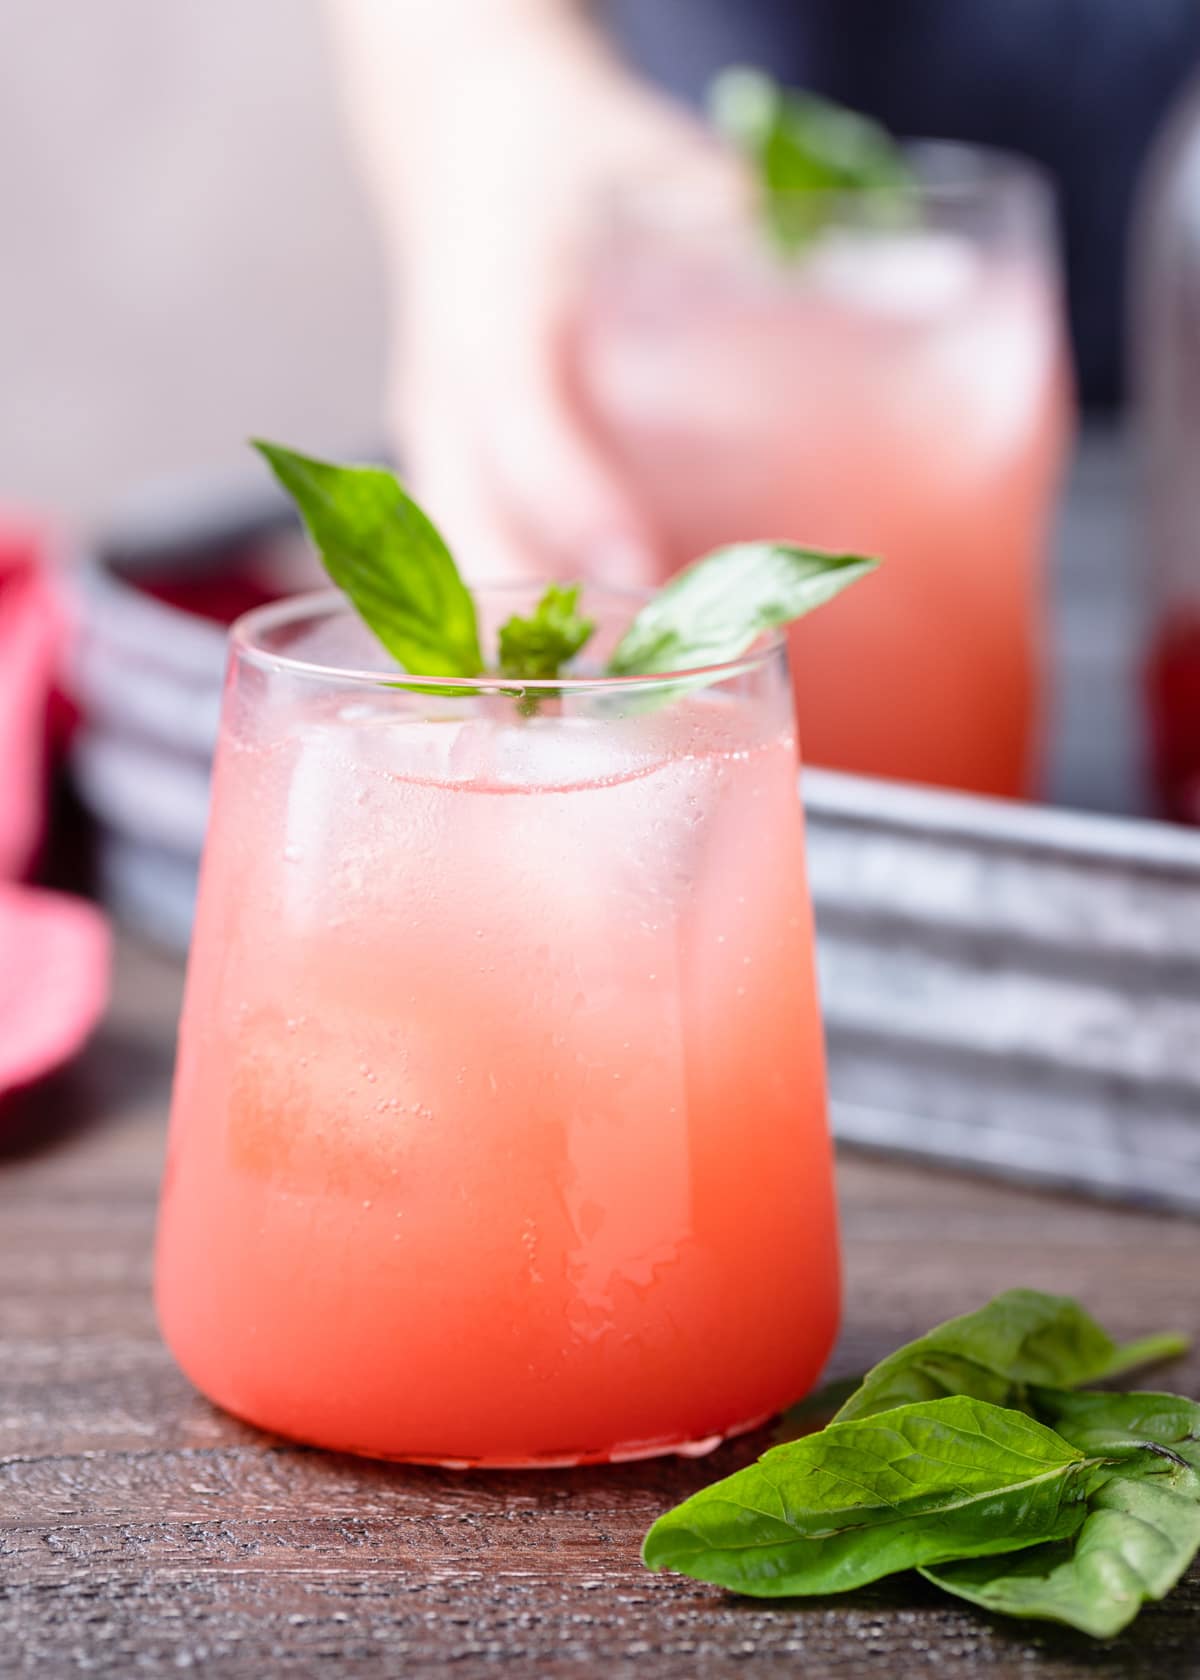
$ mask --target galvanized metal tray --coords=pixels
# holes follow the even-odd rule
[[[1200,834],[1160,824],[972,798],[810,770],[803,776],[836,1132],[843,1141],[1012,1176],[1200,1211]],[[98,821],[103,888],[117,912],[178,949],[186,943],[207,799],[207,776],[225,651],[220,629],[149,598],[135,586],[140,571],[170,566],[176,552],[192,567],[257,534],[273,541],[282,527],[279,501],[235,502],[216,487],[131,522],[82,573],[76,686],[87,718],[74,750],[79,791]]]
[[[1200,834],[1159,824],[980,799],[810,770],[804,779],[835,1126],[839,1138],[1008,1175],[1200,1210]]]

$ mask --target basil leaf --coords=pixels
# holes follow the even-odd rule
[[[868,1375],[873,1379],[895,1360],[899,1365],[888,1374],[888,1389],[896,1398],[894,1404],[910,1403],[916,1398],[932,1398],[960,1392],[1028,1412],[1047,1422],[1054,1422],[1031,1398],[1028,1385],[1007,1373],[984,1366],[981,1358],[969,1360],[955,1357],[944,1347],[930,1348],[943,1334],[993,1312],[997,1301],[979,1312],[951,1321],[894,1354]],[[779,1442],[793,1439],[844,1415],[870,1415],[875,1408],[857,1412],[858,1396],[869,1376],[861,1374],[832,1381],[813,1391],[780,1415],[774,1434]],[[1082,1380],[1107,1381],[1131,1370],[1178,1357],[1187,1352],[1190,1339],[1178,1332],[1162,1332],[1112,1347],[1112,1354]],[[1038,1297],[1045,1303],[1059,1303],[1060,1297]],[[1052,1318],[1058,1306],[1046,1305],[1047,1316]],[[1013,1292],[996,1300],[1007,1303]],[[1060,1366],[1060,1380],[1066,1380],[1065,1370]]]
[[[1077,1535],[1069,1540],[1013,1554],[923,1567],[920,1573],[944,1590],[992,1612],[1064,1623],[1101,1640],[1115,1636],[1135,1618],[1145,1601],[1162,1599],[1180,1579],[1200,1544],[1200,1479],[1191,1472],[1174,1471],[1139,1480],[1125,1476],[1111,1479],[1093,1503]]]
[[[1062,1541],[1001,1556],[923,1566],[922,1571],[937,1586],[994,1612],[1063,1622],[1097,1638],[1110,1638],[1131,1622],[1145,1601],[1163,1598],[1181,1577],[1200,1548],[1200,1404],[1174,1396],[1153,1394],[1042,1394],[1041,1405],[1079,1450],[1115,1455],[1115,1460],[1092,1472],[1086,1517],[1075,1534]]]
[[[947,1321],[921,1338],[901,1348],[872,1369],[836,1415],[836,1422],[874,1415],[896,1406],[953,1394],[967,1395],[1002,1406],[1028,1410],[1027,1385],[1067,1389],[1105,1380],[1137,1363],[1172,1356],[1187,1349],[1187,1338],[1169,1333],[1145,1338],[1121,1348],[1078,1303],[1067,1297],[1018,1288],[1004,1293],[978,1311]]]
[[[405,671],[428,677],[477,676],[483,671],[474,600],[439,532],[390,472],[381,468],[337,465],[299,454],[274,443],[252,440],[284,488],[292,495],[330,577],[348,596],[364,622]]]
[[[668,1569],[756,1596],[807,1595],[847,1590],[901,1570],[1066,1538],[1083,1522],[1088,1459],[1048,1428],[1018,1413],[957,1397],[896,1409],[885,1417],[832,1425],[817,1435],[770,1450],[754,1465],[695,1495],[654,1523],[644,1542],[643,1559],[650,1569]]]
[[[578,608],[581,585],[550,584],[530,617],[511,616],[500,629],[498,639],[500,673],[507,677],[532,680],[557,678],[562,667],[578,654],[595,631],[595,622],[580,615]]]
[[[789,623],[821,605],[879,565],[877,560],[849,555],[836,555],[780,543],[756,542],[717,549],[680,572],[639,611],[609,660],[608,673],[619,676],[666,674],[727,662],[746,652],[764,631]]]
[[[1089,1456],[1108,1457],[1136,1454],[1148,1446],[1167,1458],[1173,1455],[1189,1462],[1200,1458],[1200,1403],[1169,1393],[1141,1392],[1114,1393],[1094,1391],[1074,1392],[1037,1388],[1031,1391],[1032,1414]]]
[[[810,93],[782,89],[771,77],[751,68],[730,68],[714,79],[709,102],[714,122],[754,166],[763,199],[764,213],[770,235],[786,255],[800,250],[840,211],[839,200],[849,193],[870,193],[868,207],[874,220],[895,224],[913,219],[917,180],[901,149],[882,126],[867,117]]]
[[[1174,1360],[1188,1353],[1192,1340],[1181,1332],[1168,1331],[1155,1333],[1115,1346],[1109,1364],[1094,1380],[1107,1381],[1134,1370]]]

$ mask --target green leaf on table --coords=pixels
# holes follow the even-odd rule
[[[1094,1380],[1106,1382],[1132,1371],[1174,1360],[1186,1354],[1191,1346],[1191,1338],[1181,1332],[1166,1331],[1149,1334],[1115,1346],[1108,1366]]]
[[[529,680],[544,680],[556,678],[563,667],[580,652],[595,631],[595,623],[579,612],[580,585],[563,585],[551,583],[529,617],[512,616],[500,627],[498,639],[500,673],[505,677]]]
[[[683,569],[640,609],[612,655],[607,671],[616,676],[667,674],[723,663],[744,654],[765,631],[787,624],[823,604],[879,565],[876,559],[806,549],[783,543],[753,542],[720,548]]]
[[[1089,1456],[1111,1458],[1136,1455],[1145,1449],[1170,1461],[1173,1455],[1190,1463],[1200,1457],[1200,1402],[1169,1393],[1147,1392],[1070,1391],[1034,1387],[1030,1392],[1031,1413]]]
[[[1133,1369],[1179,1357],[1189,1349],[1189,1338],[1179,1332],[1161,1332],[1118,1345],[1070,1299],[1025,1290],[1007,1292],[975,1312],[946,1322],[916,1341],[902,1347],[867,1374],[837,1379],[813,1391],[782,1414],[776,1430],[778,1440],[792,1439],[836,1419],[873,1414],[888,1407],[953,1394],[967,1394],[1028,1412],[1052,1423],[1032,1401],[1028,1372],[1053,1370],[1061,1387],[1080,1382],[1106,1382]],[[1064,1338],[1054,1350],[1054,1335]]]
[[[650,1569],[668,1569],[756,1596],[808,1595],[848,1590],[898,1571],[948,1560],[984,1556],[1065,1538],[1083,1522],[1089,1460],[1052,1430],[1019,1413],[956,1397],[897,1409],[882,1417],[832,1425],[820,1433],[770,1450],[756,1463],[695,1495],[654,1523],[644,1542],[643,1559]]]
[[[1030,1290],[1013,1290],[974,1313],[949,1321],[880,1363],[848,1393],[845,1380],[811,1397],[784,1422],[802,1429],[840,1400],[838,1416],[825,1429],[769,1451],[757,1464],[696,1495],[655,1524],[646,1539],[645,1561],[758,1597],[838,1591],[914,1566],[943,1590],[996,1612],[1059,1621],[1097,1637],[1111,1637],[1132,1620],[1144,1602],[1166,1595],[1200,1549],[1200,1403],[1169,1394],[1085,1390],[1077,1386],[1186,1351],[1188,1338],[1169,1331],[1118,1345],[1074,1300]],[[1023,1420],[1037,1433],[1026,1440],[1012,1434]]]
[[[804,247],[838,211],[840,199],[850,193],[869,193],[873,219],[895,225],[913,218],[917,180],[902,150],[880,124],[858,113],[810,93],[784,89],[769,76],[752,68],[734,67],[715,78],[709,100],[714,123],[750,161],[755,170],[768,228],[777,245],[788,255]]]
[[[921,1566],[923,1575],[943,1589],[994,1612],[1063,1622],[1097,1638],[1111,1638],[1134,1619],[1144,1602],[1163,1598],[1180,1578],[1200,1548],[1200,1404],[1165,1394],[1040,1394],[1036,1398],[1063,1436],[1091,1458],[1102,1454],[1107,1461],[1088,1475],[1087,1515],[1075,1533],[1062,1540],[1002,1555]]]
[[[388,470],[379,467],[338,465],[316,459],[266,441],[253,440],[283,487],[293,498],[331,579],[346,593],[366,625],[404,670],[428,677],[474,677],[484,671],[474,600],[438,530]]]
[[[1027,1289],[1016,1289],[1002,1293],[978,1311],[947,1321],[917,1340],[907,1344],[874,1367],[836,1414],[837,1421],[871,1416],[897,1406],[954,1394],[968,1395],[997,1405],[1029,1410],[1027,1391],[1030,1385],[1067,1389],[1104,1381],[1137,1365],[1175,1356],[1188,1348],[1187,1338],[1171,1332],[1150,1336],[1120,1347],[1074,1299]]]

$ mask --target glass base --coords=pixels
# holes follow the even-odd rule
[[[718,1433],[695,1439],[670,1439],[626,1444],[594,1451],[560,1452],[513,1457],[454,1458],[413,1454],[382,1455],[390,1461],[416,1464],[457,1471],[567,1469],[594,1465],[631,1463],[667,1456],[698,1458],[708,1455],[725,1442],[760,1428],[772,1414],[763,1414]]]
[[[662,1438],[598,1449],[563,1450],[514,1456],[455,1457],[425,1452],[389,1452],[328,1439],[318,1440],[310,1437],[290,1436],[244,1414],[232,1413],[251,1425],[307,1446],[388,1463],[409,1464],[455,1471],[559,1470],[606,1464],[622,1464],[670,1456],[697,1458],[711,1453],[723,1443],[761,1428],[775,1413],[763,1413],[720,1432],[694,1439]]]

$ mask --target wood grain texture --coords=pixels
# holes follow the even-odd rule
[[[617,1680],[710,1680],[803,1674],[806,1680],[1124,1677],[1169,1680],[1200,1676],[1200,1578],[1196,1574],[1111,1645],[981,1617],[908,1580],[836,1600],[764,1606],[640,1569],[637,1550],[646,1525],[669,1503],[747,1460],[762,1440],[739,1443],[707,1459],[552,1473],[470,1476],[386,1466],[286,1446],[216,1413],[175,1370],[156,1335],[149,1293],[153,1219],[179,976],[173,965],[126,945],[110,1024],[79,1066],[2,1120],[0,1179],[0,1675],[136,1677],[189,1671],[240,1680],[301,1676],[610,1676]],[[1078,1293],[1122,1335],[1171,1324],[1200,1329],[1200,1225],[851,1156],[841,1166],[847,1253],[847,1314],[836,1369],[857,1368],[942,1318],[1019,1281]],[[1174,1371],[1172,1385],[1200,1393],[1200,1361]]]

